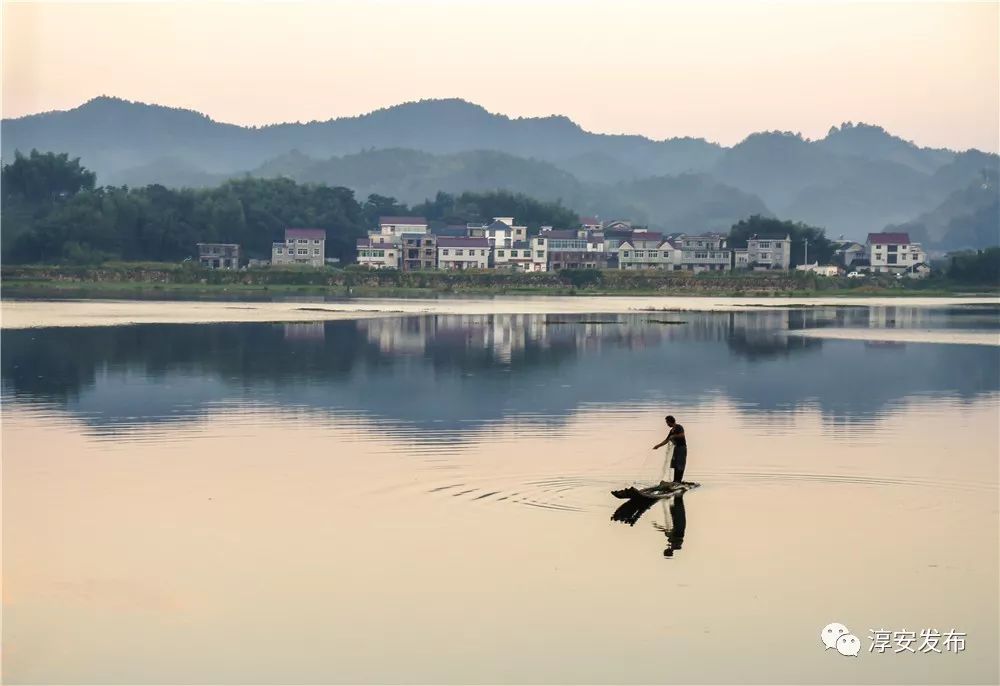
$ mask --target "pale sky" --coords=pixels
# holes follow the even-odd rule
[[[876,123],[921,145],[998,150],[1000,140],[1000,3],[691,2],[584,1],[334,1],[326,2],[129,2],[107,3],[4,2],[3,117],[74,107],[99,94],[198,110],[220,121],[249,124],[330,119],[417,99],[459,97],[512,117],[565,114],[592,132],[639,133],[654,138],[692,135],[731,145],[755,130],[793,130],[815,139],[841,121]]]

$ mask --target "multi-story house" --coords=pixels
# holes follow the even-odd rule
[[[390,241],[378,241],[371,237],[357,240],[357,261],[359,265],[374,269],[382,269],[389,268],[398,269],[400,265],[401,246]]]
[[[379,218],[379,233],[386,235],[400,236],[404,234],[428,233],[428,227],[427,220],[423,217],[383,216]]]
[[[401,254],[400,263],[403,271],[412,271],[434,269],[437,265],[437,243],[438,237],[433,234],[402,234],[400,238],[400,250]]]
[[[319,229],[290,228],[285,230],[285,240],[281,242],[273,242],[272,247],[272,265],[283,265],[296,264],[317,267],[322,267],[325,263],[325,246],[326,234],[325,230]]]
[[[631,238],[633,231],[630,229],[613,229],[605,228],[603,231],[604,247],[604,251],[612,256],[617,255],[622,242]]]
[[[715,233],[700,235],[681,235],[672,242],[680,254],[674,256],[674,263],[678,269],[689,271],[727,271],[731,269],[731,252],[728,248],[728,237]]]
[[[655,233],[635,233],[632,238],[627,240],[620,245],[618,253],[618,264],[620,270],[673,270],[679,267],[680,252],[670,241]]]
[[[573,251],[586,252],[588,245],[586,236],[581,237],[580,232],[573,230],[558,230],[548,229],[541,232],[539,235],[547,239],[549,252],[564,251]]]
[[[544,272],[548,271],[548,240],[544,236],[540,235],[532,237],[530,241],[532,262],[530,271],[535,272]]]
[[[746,259],[749,266],[753,268],[787,271],[791,265],[791,239],[789,234],[756,234],[747,239]]]
[[[197,243],[198,257],[200,266],[213,269],[235,270],[239,268],[240,258],[240,244],[214,243]]]
[[[516,241],[508,246],[496,245],[492,248],[494,257],[493,260],[494,266],[498,269],[508,269],[527,272],[533,271],[532,246],[528,241]]]
[[[851,241],[837,241],[835,245],[834,260],[845,267],[851,267],[854,263],[862,260],[867,261],[868,253],[866,246],[857,242]]]
[[[598,251],[580,250],[548,250],[548,265],[550,270],[557,271],[564,269],[603,269],[607,267],[608,257],[606,253]]]
[[[599,218],[595,217],[581,217],[581,228],[588,233],[599,232],[603,229],[602,224]]]
[[[495,248],[511,248],[515,242],[527,242],[527,226],[515,226],[513,217],[495,217],[493,222],[486,226],[484,230],[484,235],[489,241],[491,246]]]
[[[486,238],[450,238],[440,237],[437,242],[438,258],[438,268],[447,270],[488,269],[490,255],[490,244]]]
[[[868,258],[872,272],[893,273],[911,271],[918,265],[926,263],[928,257],[919,243],[912,243],[907,233],[882,232],[878,233],[869,233],[867,240]]]

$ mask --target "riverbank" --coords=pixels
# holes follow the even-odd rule
[[[431,297],[438,295],[632,295],[756,297],[826,297],[995,295],[998,289],[969,287],[940,280],[899,280],[886,276],[861,280],[822,277],[803,273],[759,273],[694,274],[675,272],[645,272],[582,270],[540,273],[481,271],[450,272],[436,271],[421,272],[375,271],[349,267],[342,269],[263,268],[244,271],[210,271],[191,265],[148,263],[116,263],[93,267],[52,266],[38,265],[5,267],[1,272],[3,298],[172,299],[265,299],[295,296],[336,297]]]
[[[783,297],[742,298],[689,296],[496,296],[484,296],[409,298],[355,298],[324,301],[305,298],[291,298],[266,302],[201,301],[118,299],[83,300],[51,299],[28,300],[6,299],[0,304],[0,326],[4,329],[126,325],[137,324],[302,323],[408,316],[450,316],[469,317],[470,321],[485,316],[542,316],[545,325],[567,325],[618,324],[628,321],[640,321],[671,328],[689,323],[682,313],[727,312],[734,313],[777,312],[782,310],[811,311],[809,318],[828,316],[831,308],[843,310],[886,307],[919,309],[960,308],[970,313],[990,316],[1000,308],[1000,298],[845,297],[833,298]],[[600,315],[611,316],[606,322]]]

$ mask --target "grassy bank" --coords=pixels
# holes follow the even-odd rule
[[[424,272],[373,271],[349,267],[344,269],[264,268],[239,272],[209,271],[190,265],[147,263],[111,263],[88,267],[34,265],[9,267],[2,269],[2,295],[7,298],[259,298],[297,296],[340,296],[425,297],[441,294],[464,295],[656,295],[756,297],[779,296],[928,296],[979,293],[997,294],[996,287],[984,289],[950,283],[941,279],[899,281],[890,277],[860,280],[821,277],[802,273],[767,273],[691,274],[675,272],[642,272],[579,270],[533,274],[487,271],[447,272],[434,271]]]

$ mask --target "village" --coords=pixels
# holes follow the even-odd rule
[[[520,272],[543,272],[579,269],[658,270],[696,273],[737,271],[792,271],[792,237],[786,234],[758,234],[747,238],[746,247],[731,248],[728,236],[720,233],[661,233],[633,227],[629,221],[584,218],[576,229],[557,229],[545,226],[533,235],[513,217],[494,217],[491,222],[432,228],[424,217],[404,216],[380,216],[377,228],[356,243],[356,264],[363,268],[407,271],[454,270],[504,270]],[[807,243],[794,269],[829,277],[861,278],[870,273],[922,278],[930,273],[926,251],[903,232],[870,232],[865,243],[838,240],[832,265],[809,261]],[[254,259],[244,261],[238,244],[198,243],[198,262],[211,269],[234,269],[289,265],[320,267],[340,261],[326,256],[326,231],[312,228],[287,228],[283,240],[274,242],[270,261]]]

